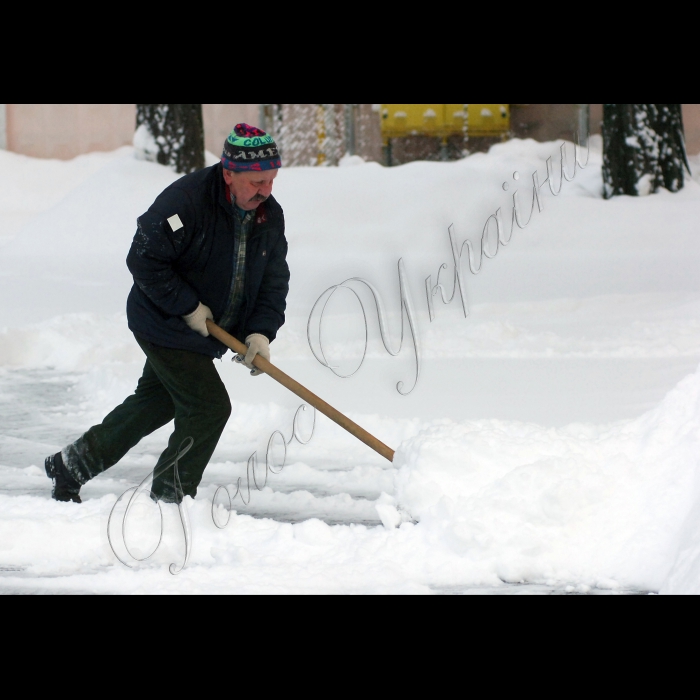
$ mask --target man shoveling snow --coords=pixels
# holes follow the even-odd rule
[[[245,124],[238,124],[226,140],[220,163],[180,178],[164,190],[141,218],[126,263],[135,280],[127,302],[128,324],[147,359],[135,392],[97,424],[63,450],[45,459],[46,474],[52,479],[54,500],[80,502],[79,490],[83,484],[114,465],[144,437],[174,419],[174,430],[155,468],[151,492],[153,499],[179,503],[186,494],[194,498],[203,473],[232,410],[228,394],[212,361],[226,353],[227,347],[210,335],[205,322],[210,319],[239,339],[244,339],[249,352],[236,358],[250,368],[253,377],[261,373],[252,364],[256,354],[270,360],[269,344],[283,323],[289,278],[283,211],[270,193],[281,162],[276,142],[263,131]],[[175,461],[179,447],[188,437],[193,439],[192,447],[178,460],[179,485],[175,482],[173,465],[158,474],[160,466]]]

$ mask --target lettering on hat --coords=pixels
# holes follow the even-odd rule
[[[276,148],[269,148],[264,150],[254,151],[249,151],[241,150],[235,153],[225,149],[224,152],[229,159],[237,160],[241,159],[243,160],[250,159],[248,160],[262,159],[269,157],[273,157],[279,154],[278,149]]]

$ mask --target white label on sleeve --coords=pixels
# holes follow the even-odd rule
[[[173,232],[178,230],[183,227],[183,225],[178,215],[176,214],[167,219],[168,222]]]

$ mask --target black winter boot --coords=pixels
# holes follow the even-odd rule
[[[45,469],[48,477],[53,479],[52,499],[59,501],[82,503],[79,493],[81,486],[70,474],[65,467],[60,452],[46,458],[45,463]]]

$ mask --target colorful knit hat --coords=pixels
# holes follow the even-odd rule
[[[282,164],[277,146],[273,138],[264,131],[244,123],[239,123],[233,129],[225,142],[221,161],[224,168],[233,171],[260,171],[280,168]]]

